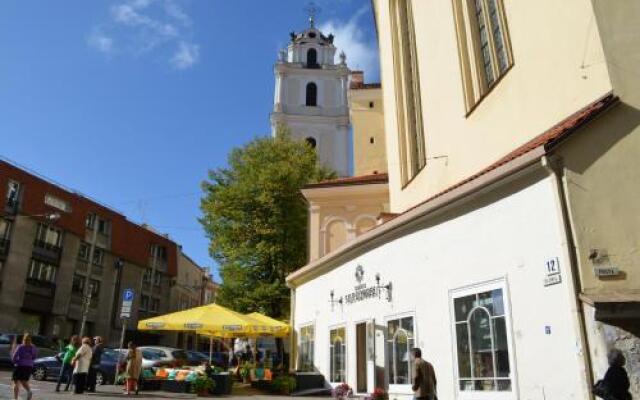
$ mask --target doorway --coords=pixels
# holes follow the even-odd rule
[[[367,326],[366,322],[356,324],[356,387],[357,393],[368,393],[367,382],[367,351],[366,347],[367,343]]]

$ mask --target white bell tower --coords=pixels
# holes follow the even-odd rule
[[[326,36],[315,27],[314,12],[310,12],[309,28],[299,33],[291,32],[291,40],[287,48],[281,50],[275,68],[275,84],[274,107],[271,116],[272,133],[274,136],[279,125],[287,126],[295,138],[307,140],[315,148],[322,164],[336,171],[339,176],[349,176],[350,157],[349,144],[349,113],[347,97],[349,71],[347,67],[344,53],[340,54],[340,64],[335,64],[334,60],[336,49],[333,43],[333,35]]]

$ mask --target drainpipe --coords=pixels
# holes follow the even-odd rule
[[[581,292],[580,271],[577,259],[576,249],[570,217],[570,213],[568,205],[566,182],[566,168],[562,166],[559,159],[555,157],[551,158],[545,155],[541,159],[541,163],[543,167],[554,179],[557,197],[557,202],[562,220],[561,229],[566,239],[567,255],[569,259],[571,276],[568,282],[572,287],[574,294],[574,299],[573,310],[578,327],[581,350],[581,358],[584,365],[584,377],[586,386],[584,390],[587,394],[589,400],[595,400],[591,390],[594,383],[592,364],[590,354],[586,324],[583,306],[579,296]]]
[[[290,328],[289,343],[290,347],[289,356],[289,371],[296,371],[296,365],[297,341],[295,329],[295,301],[296,297],[295,288],[291,288],[290,291],[291,296],[290,301]]]

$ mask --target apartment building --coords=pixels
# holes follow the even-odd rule
[[[61,186],[5,160],[0,160],[0,193],[3,202],[0,208],[0,304],[0,331],[7,332],[25,331],[63,338],[79,332],[85,305],[90,296],[85,334],[102,334],[111,345],[118,342],[121,330],[120,309],[122,291],[126,288],[133,289],[135,294],[129,326],[128,336],[152,342],[162,339],[156,335],[138,336],[134,330],[138,320],[170,311],[170,285],[177,273],[178,245],[168,238],[127,220],[123,215],[84,196]],[[91,256],[92,242],[95,246]]]
[[[291,360],[299,369],[321,373],[331,387],[346,381],[357,393],[368,393],[383,386],[393,399],[411,398],[412,363],[408,350],[419,346],[436,369],[439,399],[591,399],[591,384],[605,374],[607,349],[618,347],[626,354],[633,396],[640,395],[640,314],[639,225],[640,156],[640,79],[640,43],[637,39],[640,10],[637,2],[624,0],[614,4],[600,0],[538,1],[475,0],[373,0],[381,63],[385,137],[391,213],[386,221],[314,260],[287,278],[292,298],[292,320],[297,346]]]

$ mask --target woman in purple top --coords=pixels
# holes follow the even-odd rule
[[[37,357],[38,350],[32,343],[31,337],[27,332],[23,336],[22,344],[16,348],[12,355],[12,361],[14,365],[14,369],[12,377],[14,392],[14,399],[17,400],[19,396],[19,386],[22,385],[27,393],[27,400],[32,400],[32,392],[29,385],[29,380],[32,372],[34,361]]]

